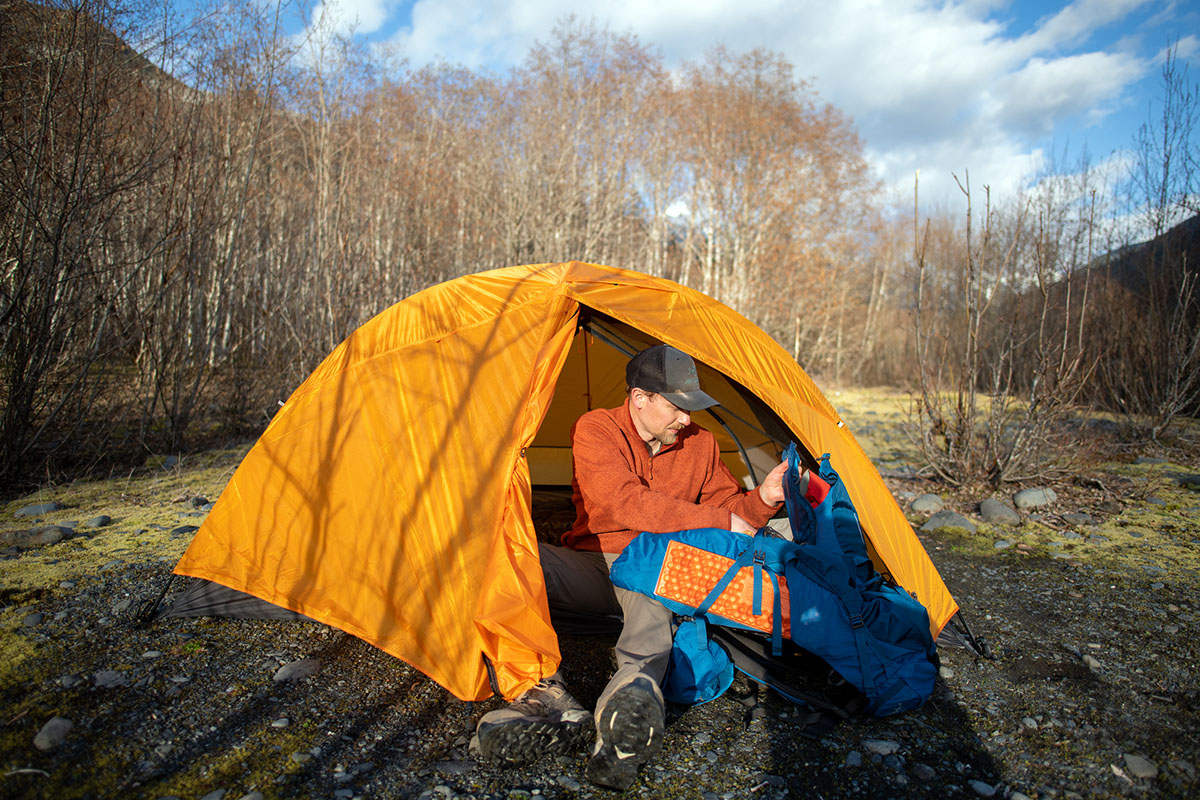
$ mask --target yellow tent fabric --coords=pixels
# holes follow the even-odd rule
[[[464,701],[492,696],[484,655],[504,696],[513,697],[558,667],[560,657],[548,610],[531,516],[532,484],[569,480],[569,427],[584,410],[621,403],[625,356],[577,329],[582,314],[597,314],[628,347],[663,341],[691,354],[701,365],[701,379],[759,468],[778,462],[779,448],[756,427],[752,406],[765,407],[810,454],[830,453],[856,504],[876,562],[927,606],[935,634],[958,608],[878,474],[828,401],[784,349],[745,318],[707,296],[663,279],[599,265],[574,262],[506,268],[463,277],[429,288],[390,307],[349,335],[295,391],[244,459],[174,571],[211,580],[347,631],[412,664]],[[736,475],[753,482],[726,432],[713,427]]]

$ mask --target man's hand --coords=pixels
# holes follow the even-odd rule
[[[763,502],[769,505],[775,505],[784,501],[784,492],[782,483],[783,477],[787,470],[788,464],[786,460],[775,467],[764,479],[757,489]]]

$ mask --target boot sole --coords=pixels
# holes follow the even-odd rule
[[[481,724],[476,734],[480,753],[485,759],[504,761],[515,764],[531,762],[547,754],[556,755],[584,752],[591,743],[594,733],[589,716],[585,723],[554,723],[541,720],[515,720],[493,725]]]
[[[662,748],[665,723],[664,710],[651,690],[638,685],[641,679],[617,691],[604,706],[600,726],[601,746],[588,762],[587,777],[592,783],[622,790],[627,789],[636,779],[640,766],[655,756]]]

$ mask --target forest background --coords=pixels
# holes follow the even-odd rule
[[[567,18],[515,68],[496,74],[443,64],[417,69],[331,35],[317,58],[297,58],[299,43],[281,32],[277,8],[252,3],[176,23],[140,0],[0,1],[0,465],[2,493],[261,432],[275,409],[341,339],[387,306],[434,283],[495,267],[576,259],[608,264],[679,281],[731,305],[776,338],[818,382],[898,386],[912,393],[913,434],[933,474],[953,484],[1018,481],[1051,472],[1077,449],[1069,422],[1081,407],[1112,412],[1127,441],[1178,443],[1178,420],[1200,410],[1200,294],[1196,293],[1198,88],[1171,54],[1162,66],[1162,92],[1124,162],[1056,164],[1018,194],[999,198],[960,174],[961,206],[918,217],[916,196],[897,206],[874,179],[852,121],[794,76],[793,65],[775,52],[716,50],[670,71],[652,44]]]

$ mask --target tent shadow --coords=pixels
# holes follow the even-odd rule
[[[116,793],[142,793],[146,796],[202,794],[231,785],[256,785],[268,795],[297,796],[310,793],[313,787],[344,779],[349,786],[375,770],[372,761],[382,756],[403,760],[413,747],[415,732],[443,726],[448,715],[458,714],[463,728],[469,724],[467,704],[447,700],[446,692],[419,672],[355,638],[330,629],[333,639],[304,651],[303,657],[320,661],[320,672],[306,679],[273,683],[268,673],[248,678],[246,649],[232,635],[204,669],[226,674],[241,691],[195,712],[197,736],[177,739],[177,745],[150,769],[148,760],[131,769]],[[306,621],[286,622],[246,621],[246,625],[274,627],[281,641],[307,640],[324,625]],[[424,786],[408,785],[402,796],[416,796]],[[346,770],[330,774],[330,764],[344,764]],[[425,742],[420,742],[420,758],[427,758]]]

